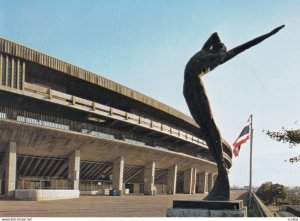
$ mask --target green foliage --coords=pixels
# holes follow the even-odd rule
[[[270,189],[273,199],[274,202],[275,200],[275,203],[277,206],[279,201],[284,202],[287,198],[287,192],[284,186],[280,184],[273,184],[272,186],[271,184],[271,189]]]
[[[300,155],[298,156],[296,156],[289,159],[290,163],[293,163],[300,162]]]
[[[298,196],[294,194],[290,195],[289,194],[288,200],[288,204],[293,205],[300,205],[300,196]]]
[[[270,189],[271,189],[272,182],[265,182],[267,183],[263,183],[259,188],[256,193],[256,194],[264,203],[269,204],[271,203],[269,203],[270,201],[270,196],[269,198],[270,193]]]
[[[300,129],[298,128],[294,129],[296,128],[287,129],[283,127],[281,131],[277,131],[263,130],[263,132],[271,138],[279,142],[288,143],[291,148],[292,148],[300,144]],[[296,156],[289,159],[289,162],[292,163],[300,162],[300,155],[298,156]],[[297,124],[297,122],[294,123]],[[300,125],[296,126],[299,127],[299,126]]]
[[[292,146],[291,147],[295,146],[300,143],[300,129],[285,129],[283,126],[282,131],[278,132],[279,131],[270,131],[268,130],[264,132],[271,138],[277,141],[285,143],[288,143]]]
[[[280,202],[284,202],[287,198],[287,192],[284,186],[280,184],[272,184],[272,182],[265,182],[267,183],[263,183],[259,188],[256,193],[259,198],[266,204],[273,204],[277,205]]]

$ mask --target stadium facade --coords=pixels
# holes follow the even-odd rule
[[[148,194],[146,195],[185,193],[189,194],[209,192],[212,187],[218,169],[202,137],[198,127],[192,118],[154,99],[114,82],[70,64],[0,37],[0,195],[22,199],[53,199],[77,197],[81,194],[109,194],[113,195],[132,194]],[[232,153],[230,149],[223,149],[228,170],[232,164]]]

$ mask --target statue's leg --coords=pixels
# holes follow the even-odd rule
[[[212,142],[211,146],[219,148],[220,151],[216,151],[216,156],[215,158],[217,163],[218,171],[218,175],[215,183],[212,189],[209,193],[207,197],[204,199],[209,200],[229,200],[230,196],[230,189],[228,176],[227,171],[225,165],[223,154],[223,148],[222,144],[221,137],[217,129],[215,123],[210,129],[212,136],[210,137],[210,141]]]
[[[224,161],[223,154],[223,150],[221,136],[219,130],[216,125],[214,121],[212,113],[210,107],[209,101],[206,94],[204,86],[201,79],[196,85],[195,82],[191,83],[189,89],[188,87],[184,94],[191,113],[194,119],[200,127],[201,130],[206,138],[207,144],[217,164],[218,170],[218,176],[215,184],[213,188],[210,192],[206,199],[211,200],[229,200],[229,183],[228,176]]]
[[[202,132],[205,137],[210,150],[215,160],[218,165],[224,163],[221,141],[221,136],[219,130],[216,125],[214,121],[212,113],[210,108],[210,104],[201,78],[198,79],[198,81],[192,82],[189,85],[184,91],[184,95],[188,105],[190,111],[192,116],[199,126]]]

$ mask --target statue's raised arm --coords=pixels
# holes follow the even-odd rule
[[[286,26],[284,25],[282,25],[274,29],[270,32],[266,34],[260,36],[245,43],[230,50],[225,54],[224,58],[225,59],[221,62],[224,63],[240,53],[250,48],[251,47],[256,45],[273,35],[275,34],[284,27]]]
[[[214,32],[205,43],[202,48],[201,50],[209,51],[211,47],[213,47],[215,45],[219,44],[221,41],[217,33],[218,32]]]

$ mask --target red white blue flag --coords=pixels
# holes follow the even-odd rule
[[[245,126],[239,136],[233,144],[233,152],[236,158],[239,154],[239,152],[242,144],[244,144],[250,137],[250,121],[248,120],[247,124]]]

